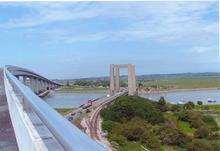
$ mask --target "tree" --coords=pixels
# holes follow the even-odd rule
[[[177,105],[178,104],[173,104],[170,108],[170,110],[174,112],[178,112],[181,111],[181,106]]]
[[[113,126],[114,126],[115,123],[114,122],[109,120],[107,121],[104,120],[102,123],[102,129],[107,131],[110,132],[111,131]]]
[[[161,97],[160,98],[158,102],[158,104],[162,105],[166,105],[166,101],[164,97],[163,96]]]
[[[219,151],[220,149],[220,142],[218,141],[219,142],[214,142],[212,143],[213,149],[213,151]]]
[[[122,135],[125,137],[130,141],[134,141],[137,142],[138,140],[142,144],[148,148],[149,148],[155,151],[159,151],[160,149],[161,144],[158,137],[154,134],[152,125],[143,120],[144,119],[138,118],[133,118],[132,120],[125,123],[123,123],[122,128],[123,126]]]
[[[122,122],[125,120],[130,120],[135,117],[139,117],[153,124],[161,123],[164,122],[164,118],[162,112],[161,112],[157,109],[155,104],[151,101],[147,99],[139,97],[125,96],[121,96],[123,97],[118,97],[114,103],[114,104],[109,107],[101,112],[101,116],[106,120],[111,120],[117,122]]]
[[[158,108],[163,112],[167,111],[168,109],[166,101],[164,97],[163,96],[159,99],[158,104]]]
[[[205,140],[201,139],[196,139],[194,140],[190,143],[187,145],[187,151],[213,151],[213,149],[210,143]]]
[[[188,102],[185,104],[184,104],[183,108],[187,110],[192,110],[195,106],[193,102],[190,101]]]
[[[144,86],[142,82],[139,82],[138,85],[139,88]]]
[[[210,132],[211,131],[207,128],[203,126],[199,127],[195,132],[195,137],[198,138],[207,138],[209,136]]]
[[[187,111],[182,111],[177,114],[179,120],[186,122],[189,122],[190,120],[190,113]]]
[[[219,129],[218,125],[216,121],[212,116],[208,115],[203,115],[202,119],[205,123],[207,128],[208,127],[210,130],[214,131],[218,131]]]
[[[179,146],[183,146],[189,142],[190,140],[187,136],[183,134],[180,130],[166,126],[165,126],[161,128],[159,132],[160,139],[161,139],[163,144],[170,145]]]
[[[203,105],[203,102],[201,101],[197,101],[198,106],[199,105]]]

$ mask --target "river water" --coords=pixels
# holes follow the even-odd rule
[[[51,94],[47,97],[43,99],[52,107],[55,108],[74,108],[78,107],[83,104],[86,103],[90,99],[94,99],[99,98],[106,95],[104,92],[87,92],[81,93],[83,92],[78,93],[72,92],[74,93],[66,92],[68,93],[62,92],[55,92]]]
[[[217,104],[220,104],[220,90],[196,90],[192,91],[185,91],[171,92],[161,93],[143,94],[139,95],[146,98],[149,98],[155,100],[159,100],[160,96],[164,96],[167,101],[175,103],[186,101],[192,101],[196,103],[198,101],[203,101],[204,105],[205,103],[206,105],[208,100],[215,100]],[[74,93],[54,92],[56,93],[52,93],[49,97],[45,98],[44,98],[47,103],[54,108],[74,108],[79,106],[82,104],[86,103],[90,99],[98,98],[107,95],[103,92],[90,92],[78,93]]]
[[[170,92],[158,93],[144,94],[140,95],[140,96],[154,100],[159,100],[162,95],[167,101],[172,103],[185,102],[191,101],[195,103],[198,101],[202,101],[205,104],[211,104],[207,102],[209,101],[208,100],[216,101],[215,104],[220,104],[220,90],[214,89],[212,90],[196,90],[182,91]]]

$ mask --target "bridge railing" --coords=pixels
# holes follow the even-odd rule
[[[33,111],[44,125],[48,128],[51,133],[66,151],[104,151],[106,150],[100,143],[96,142],[90,138],[84,133],[64,118],[40,98],[33,93],[33,91],[22,83],[5,68],[4,71],[4,78],[6,95],[9,103],[9,110],[18,143],[19,149],[25,148],[32,143],[30,139],[32,138],[27,135],[31,133],[28,129],[25,129],[24,121],[22,121],[26,119],[22,115],[16,114],[22,107],[24,112],[28,112],[28,110]],[[24,141],[24,139],[27,139],[26,142],[18,142],[20,141]],[[22,135],[26,136],[26,138],[22,138]],[[39,150],[36,145],[35,143],[36,150]],[[21,104],[15,104],[21,101]],[[21,130],[22,124],[24,129]],[[58,149],[53,149],[56,150]]]

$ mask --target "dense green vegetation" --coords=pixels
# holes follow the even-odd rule
[[[74,85],[82,86],[86,86],[99,87],[105,87],[109,86],[109,81],[105,80],[76,80],[74,83]]]
[[[184,75],[186,76],[179,76],[181,77],[175,76],[170,76],[152,77],[142,78],[138,76],[137,81],[140,90],[146,90],[144,91],[155,90],[163,90],[184,89],[189,89],[210,88],[219,88],[220,86],[220,76],[210,76],[212,75],[206,76],[190,76]],[[66,86],[61,90],[74,91],[80,91],[84,90],[88,91],[93,90],[107,89],[109,86],[109,79],[107,78],[98,78],[94,79],[82,79],[71,81],[66,80],[65,84]],[[124,77],[120,79],[120,86],[125,87],[127,86],[127,79]]]
[[[198,111],[198,107],[191,102],[184,105],[174,105],[167,103],[162,97],[158,102],[154,102],[150,100],[136,96],[133,97],[129,96],[124,96],[116,99],[114,103],[107,108],[103,109],[101,113],[102,119],[103,117],[102,128],[103,130],[108,132],[107,138],[111,143],[113,147],[120,151],[140,151],[148,149],[154,151],[158,151],[162,150],[167,151],[220,151],[219,138],[219,127],[215,119],[210,115],[202,112],[203,107]]]

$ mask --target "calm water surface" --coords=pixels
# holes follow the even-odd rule
[[[196,103],[198,101],[203,101],[204,104],[208,104],[207,101],[210,100],[215,100],[216,102],[216,104],[220,104],[220,90],[193,90],[195,91],[191,91],[173,92],[160,93],[148,94],[143,94],[140,96],[147,98],[149,98],[155,100],[160,100],[158,99],[162,96],[164,96],[166,100],[170,102],[177,103],[180,101],[187,101],[185,102],[191,101]]]
[[[93,99],[101,97],[107,95],[103,92],[98,92],[93,93],[95,92],[75,93],[68,93],[54,92],[49,96],[43,99],[52,107],[55,108],[74,108],[80,106],[81,104],[88,103],[86,102],[90,99]]]
[[[161,93],[147,94],[143,94],[140,96],[147,98],[149,98],[155,100],[159,100],[160,96],[164,96],[167,101],[175,103],[186,101],[192,101],[196,103],[198,100],[203,101],[204,104],[207,104],[207,100],[216,100],[216,104],[220,104],[220,90],[197,90],[196,91],[192,91],[172,92]],[[107,95],[103,92],[96,92],[74,93],[67,93],[55,92],[45,99],[45,100],[48,104],[54,108],[74,108],[79,106],[82,104],[87,103],[87,100],[101,97]]]

